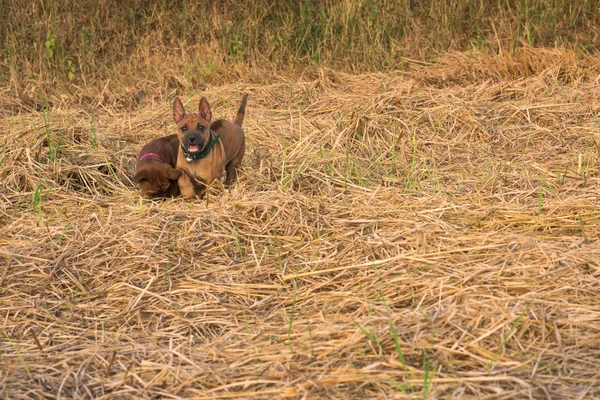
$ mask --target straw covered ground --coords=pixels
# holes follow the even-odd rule
[[[523,48],[512,55],[450,54],[438,63],[409,62],[409,71],[383,74],[348,75],[325,69],[294,81],[275,77],[266,85],[244,81],[182,94],[188,109],[196,108],[200,95],[206,95],[217,117],[233,118],[243,92],[250,93],[245,123],[248,148],[239,182],[225,192],[213,191],[206,201],[142,201],[132,179],[137,154],[146,141],[175,131],[170,108],[172,95],[130,112],[109,106],[101,95],[82,105],[59,105],[41,112],[5,96],[0,122],[0,398],[39,398],[553,398],[568,399],[600,397],[600,221],[598,217],[600,135],[598,131],[600,56],[579,57],[568,51]]]

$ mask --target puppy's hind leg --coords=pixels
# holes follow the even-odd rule
[[[244,155],[245,149],[245,139],[237,155],[227,164],[225,168],[226,172],[225,186],[230,186],[237,178],[238,169],[241,164]]]

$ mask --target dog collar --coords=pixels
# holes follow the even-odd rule
[[[153,157],[158,158],[164,163],[165,161],[161,155],[156,153],[150,152],[142,155],[139,160],[141,161],[142,160],[149,157]]]
[[[219,134],[213,135],[214,132],[211,129],[210,134],[213,137],[208,145],[203,151],[193,154],[188,153],[185,149],[185,145],[181,144],[181,150],[187,162],[191,162],[206,157],[210,152],[218,140],[219,140],[220,136]]]

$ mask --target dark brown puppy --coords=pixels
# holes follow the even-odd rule
[[[136,167],[136,174],[133,180],[139,184],[142,196],[151,198],[158,197],[174,197],[179,195],[179,188],[177,180],[183,172],[174,168],[176,166],[179,144],[179,140],[175,134],[156,139],[146,144],[142,149]]]
[[[212,113],[206,98],[202,97],[199,103],[199,113],[186,114],[181,99],[175,98],[173,106],[173,113],[174,119],[177,124],[177,133],[180,143],[176,167],[183,172],[178,180],[181,195],[188,198],[203,197],[207,187],[220,178],[224,168],[226,172],[225,184],[229,185],[237,178],[237,170],[241,163],[245,149],[245,137],[241,127],[244,117],[247,98],[247,93],[243,98],[235,119],[231,122],[226,120],[216,120],[211,125]]]

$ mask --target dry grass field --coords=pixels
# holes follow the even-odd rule
[[[145,142],[174,131],[169,96],[131,111],[105,104],[102,95],[80,105],[55,103],[50,110],[37,110],[5,96],[0,123],[0,397],[8,399],[209,398],[495,398],[576,399],[600,397],[600,222],[598,210],[600,160],[598,56],[581,56],[567,50],[524,49],[497,55],[450,53],[436,63],[408,61],[407,71],[349,74],[323,68],[298,79],[277,78],[262,84],[242,80],[182,93],[187,109],[195,108],[201,94],[207,96],[217,117],[233,118],[242,93],[250,93],[245,123],[248,148],[239,182],[226,192],[215,191],[204,201],[141,199],[132,179],[137,154]]]

